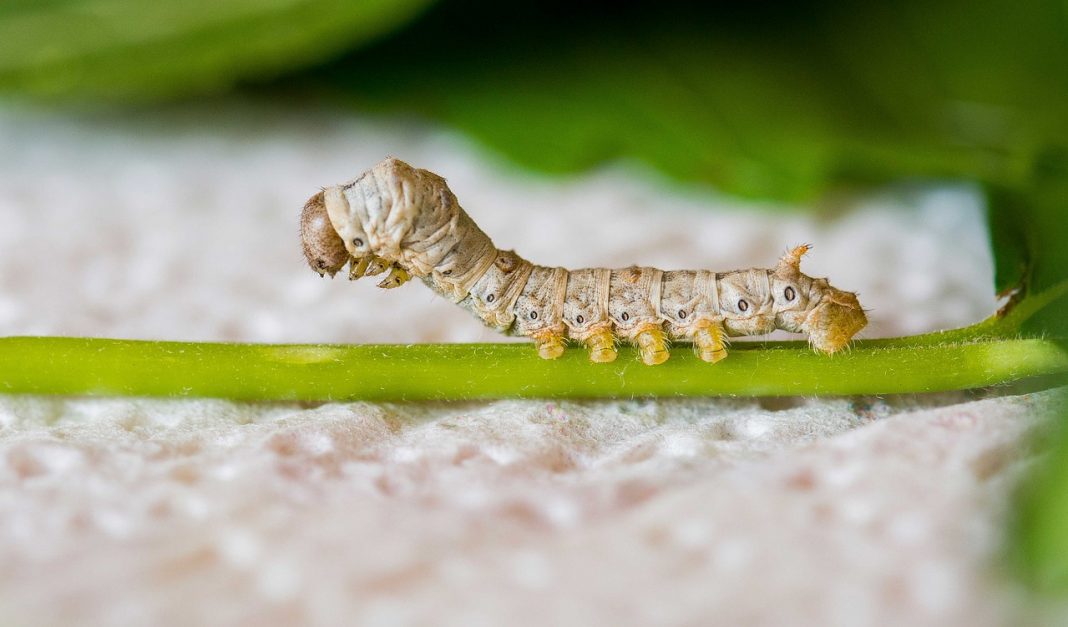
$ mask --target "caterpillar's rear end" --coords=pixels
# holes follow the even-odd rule
[[[490,327],[534,339],[540,357],[552,359],[562,355],[568,340],[585,345],[593,362],[611,362],[617,357],[616,344],[622,340],[636,346],[643,362],[652,366],[667,361],[669,340],[692,341],[697,357],[712,364],[726,357],[728,336],[763,334],[777,328],[807,334],[814,349],[829,354],[843,349],[868,322],[855,294],[831,287],[825,279],[814,279],[800,272],[800,259],[810,248],[802,245],[787,252],[774,269],[753,269],[721,273],[709,271],[666,271],[641,267],[573,270],[534,265],[511,251],[499,250],[465,213],[441,177],[389,158],[353,181],[325,189],[307,201],[301,219],[302,244],[309,266],[322,276],[333,276],[349,263],[349,279],[389,272],[377,285],[393,289],[415,276],[441,294],[471,311]]]

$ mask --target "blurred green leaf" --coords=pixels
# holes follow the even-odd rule
[[[1053,431],[1051,450],[1039,465],[1038,471],[1030,482],[1025,484],[1018,495],[1012,521],[1014,531],[1010,554],[1015,568],[1028,585],[1045,594],[1068,594],[1068,408],[1068,391],[1061,391],[1061,411]]]
[[[1038,0],[1026,3],[903,0],[898,2],[689,3],[615,6],[584,3],[581,7],[551,3],[444,3],[401,34],[333,66],[322,75],[325,87],[350,95],[359,105],[391,111],[406,110],[448,122],[523,164],[548,171],[571,172],[614,158],[636,158],[680,179],[711,182],[730,193],[800,199],[839,183],[897,180],[903,176],[964,176],[1002,183],[1020,183],[1029,176],[1036,151],[1068,139],[1068,25],[1061,0]]]
[[[1040,158],[1035,174],[1028,186],[1013,189],[993,188],[989,195],[989,221],[996,259],[996,280],[1000,291],[1016,286],[1020,290],[1015,299],[1024,301],[1068,284],[1068,159],[1064,159],[1049,152]],[[1021,325],[1018,330],[1028,335],[1051,337],[1068,342],[1068,294],[1054,298]]]
[[[242,79],[267,77],[316,63],[387,32],[411,20],[430,0],[182,0],[139,1],[133,0],[13,0],[0,4],[0,90],[37,96],[122,101],[155,99],[223,89]]]

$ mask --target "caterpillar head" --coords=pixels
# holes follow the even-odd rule
[[[321,276],[328,274],[332,277],[351,259],[341,237],[337,233],[332,225],[327,212],[323,192],[319,192],[307,201],[301,214],[301,236],[304,255],[310,267]]]

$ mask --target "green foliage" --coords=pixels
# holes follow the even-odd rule
[[[1032,588],[1047,594],[1068,594],[1068,404],[1068,394],[1061,393],[1061,413],[1056,417],[1050,453],[1045,457],[1032,481],[1025,484],[1019,495],[1013,517],[1014,542],[1011,547],[1011,559],[1017,571]]]
[[[1068,102],[1068,26],[1060,0],[1040,0],[1024,3],[907,0],[903,2],[726,3],[634,5],[609,12],[602,6],[577,7],[528,3],[442,5],[397,37],[354,55],[324,73],[324,86],[351,94],[360,105],[417,112],[461,128],[523,164],[550,171],[571,172],[614,158],[636,158],[681,179],[712,182],[729,192],[766,197],[805,197],[840,182],[897,180],[903,176],[966,176],[1001,182],[1019,182],[1027,177],[1037,150],[1054,141],[1064,146],[1068,131],[1063,113]]]
[[[429,0],[166,0],[16,0],[0,3],[0,90],[51,98],[87,98],[112,101],[151,100],[219,90],[244,79],[272,77],[284,71],[312,65],[387,32],[411,19]]]

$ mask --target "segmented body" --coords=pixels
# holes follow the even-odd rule
[[[727,336],[765,334],[777,328],[807,333],[814,349],[829,353],[842,349],[867,322],[855,294],[831,287],[825,279],[810,278],[799,271],[800,258],[809,248],[803,245],[788,252],[774,268],[715,272],[704,270],[663,271],[648,267],[567,269],[535,265],[509,250],[499,250],[462,209],[442,177],[389,158],[351,182],[325,189],[307,202],[301,222],[305,254],[313,270],[332,275],[349,262],[350,278],[390,271],[379,285],[391,289],[416,276],[437,292],[468,309],[488,325],[500,331],[533,338],[542,357],[554,358],[563,353],[566,339],[586,344],[593,362],[613,361],[618,339],[638,346],[643,362],[653,365],[668,359],[668,340],[691,341],[699,358],[713,363],[726,356]]]

